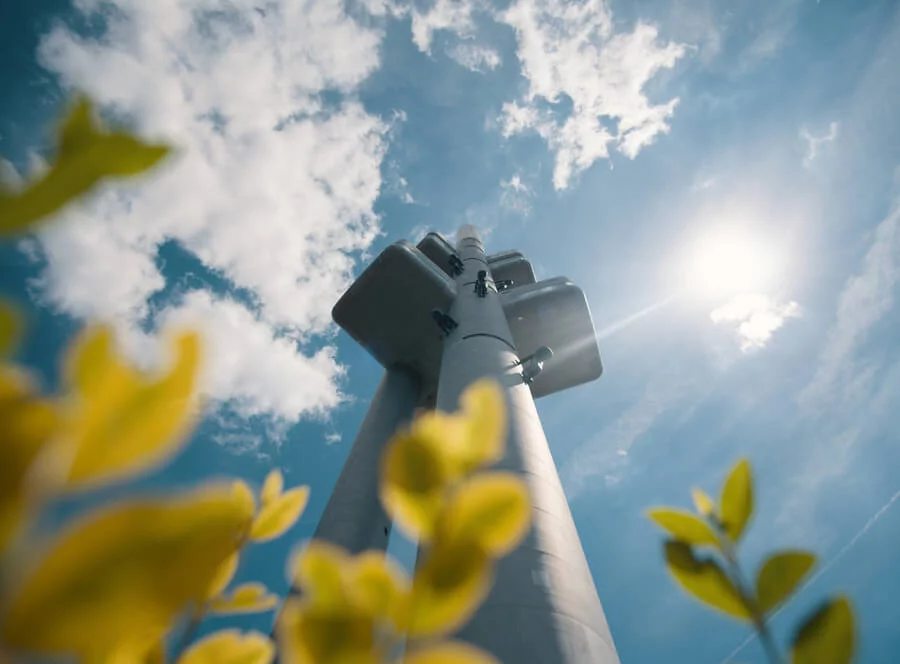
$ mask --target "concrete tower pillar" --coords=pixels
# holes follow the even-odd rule
[[[420,398],[419,379],[405,370],[389,369],[384,374],[373,397],[369,408],[318,525],[313,537],[339,545],[354,554],[370,549],[386,549],[391,529],[392,522],[382,507],[378,493],[380,460],[387,442],[396,430],[409,423]]]
[[[484,604],[458,637],[490,652],[505,664],[618,664],[618,658],[595,587],[528,385],[522,381],[516,348],[494,284],[479,234],[473,226],[463,226],[458,233],[457,250],[465,269],[457,278],[457,297],[449,313],[459,326],[444,341],[436,405],[439,410],[456,411],[461,392],[474,381],[485,376],[498,380],[505,390],[509,418],[507,455],[497,468],[514,471],[527,483],[533,505],[533,527],[521,546],[499,562],[494,587]],[[480,298],[475,286],[479,270],[487,271],[487,294]]]

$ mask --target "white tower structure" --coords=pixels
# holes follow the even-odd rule
[[[527,484],[533,504],[532,527],[523,544],[499,562],[494,586],[488,598],[457,636],[494,654],[503,664],[619,664],[614,644],[535,406],[535,399],[600,377],[602,367],[593,324],[582,289],[563,277],[536,282],[531,264],[520,252],[509,251],[487,256],[476,228],[463,225],[454,246],[438,233],[431,233],[415,246],[403,240],[388,247],[371,263],[333,308],[333,319],[380,362],[386,370],[314,535],[356,552],[387,546],[391,525],[378,499],[378,461],[391,434],[410,419],[416,407],[456,411],[461,392],[482,376],[495,378],[505,390],[509,417],[507,455],[497,466],[517,473]]]

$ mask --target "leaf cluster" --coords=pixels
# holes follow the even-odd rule
[[[692,496],[696,512],[664,507],[649,510],[647,516],[671,537],[664,544],[664,554],[668,570],[683,589],[694,598],[734,619],[752,624],[757,631],[771,661],[780,663],[782,659],[765,622],[802,587],[816,563],[816,555],[803,550],[788,550],[772,553],[763,561],[753,584],[746,581],[735,551],[754,511],[754,495],[751,466],[745,458],[732,468],[724,483],[718,503],[700,489],[693,489]],[[791,664],[847,664],[852,661],[855,636],[852,608],[846,597],[838,596],[825,602],[799,625],[792,638],[790,660]]]
[[[118,349],[112,327],[89,325],[69,347],[63,360],[60,394],[42,394],[36,379],[12,360],[24,326],[12,305],[0,305],[0,661],[59,659],[105,664],[163,664],[181,625],[181,647],[174,648],[177,664],[270,664],[277,650],[286,664],[393,661],[403,640],[407,643],[404,661],[414,664],[493,663],[491,655],[446,638],[472,615],[490,586],[495,561],[518,544],[529,525],[530,507],[523,481],[508,473],[478,472],[503,456],[506,410],[499,386],[479,382],[464,393],[460,413],[424,413],[389,443],[381,472],[381,495],[387,509],[410,536],[418,536],[426,547],[424,561],[411,580],[380,550],[353,556],[327,543],[313,541],[295,558],[290,579],[303,593],[283,602],[259,582],[232,583],[245,547],[282,537],[303,513],[309,497],[309,487],[285,488],[281,471],[271,470],[257,496],[243,480],[204,484],[178,495],[137,497],[106,503],[77,517],[47,542],[37,542],[32,530],[43,508],[56,498],[121,482],[160,467],[185,445],[202,409],[196,392],[204,358],[201,336],[190,330],[169,330],[170,363],[163,372],[147,372],[131,364]],[[137,175],[153,167],[171,150],[124,132],[109,131],[98,119],[89,100],[81,98],[60,126],[58,154],[45,173],[20,187],[0,182],[0,235],[13,236],[35,230],[58,211],[92,191],[105,179]],[[204,616],[271,611],[280,606],[274,641],[265,634],[227,629],[190,643]]]

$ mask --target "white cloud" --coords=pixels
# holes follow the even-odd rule
[[[684,376],[660,375],[648,383],[643,393],[612,421],[571,453],[561,469],[560,474],[568,497],[572,500],[590,490],[592,484],[601,480],[606,488],[611,488],[619,484],[627,471],[630,461],[629,456],[632,446],[650,432],[659,419],[680,404],[693,403],[698,397],[694,378]]]
[[[744,293],[736,296],[727,303],[711,312],[710,316],[713,323],[737,325],[736,331],[740,340],[740,348],[744,352],[762,348],[768,343],[775,331],[782,327],[786,319],[800,316],[800,306],[795,302],[779,303],[764,295],[756,293]]]
[[[367,249],[380,229],[373,207],[381,186],[380,168],[390,127],[347,96],[379,65],[380,33],[347,17],[342,0],[270,1],[262,7],[254,0],[154,0],[77,0],[75,7],[105,31],[89,39],[59,24],[40,43],[39,60],[68,87],[83,89],[106,108],[133,122],[142,134],[174,141],[180,152],[161,173],[134,185],[106,190],[67,214],[66,221],[41,232],[40,240],[47,265],[38,285],[45,299],[77,317],[101,317],[133,330],[148,322],[147,298],[167,286],[156,255],[163,241],[175,239],[218,275],[253,294],[259,312],[250,312],[237,303],[191,294],[176,310],[159,312],[159,320],[203,312],[219,364],[207,383],[210,394],[221,400],[235,400],[245,414],[270,412],[289,419],[321,412],[340,400],[335,381],[342,375],[330,349],[314,353],[299,345],[330,331],[330,307],[352,278],[353,253]],[[341,103],[326,108],[319,96],[326,89],[345,94]]]
[[[340,443],[342,440],[342,434],[338,432],[331,432],[325,435],[325,440],[327,445],[334,445]]]
[[[472,71],[479,72],[483,72],[495,69],[501,64],[501,59],[499,53],[492,48],[464,41],[457,44],[448,50],[448,56],[462,66]]]
[[[520,174],[516,174],[511,177],[509,181],[501,180],[500,185],[501,190],[500,199],[500,206],[507,211],[523,216],[528,216],[531,211],[531,200],[535,193],[522,180]]]
[[[308,355],[298,352],[297,342],[288,336],[278,336],[271,327],[238,302],[228,299],[217,299],[202,291],[194,291],[187,294],[176,304],[167,308],[159,317],[160,326],[190,327],[201,330],[207,340],[207,356],[212,360],[204,365],[203,390],[213,400],[227,401],[230,407],[240,415],[249,416],[262,412],[275,414],[285,421],[295,421],[300,414],[322,415],[340,403],[342,397],[335,383],[344,373],[336,361],[333,347],[326,347]]]
[[[846,389],[853,384],[853,377],[859,373],[859,367],[855,361],[855,355],[870,329],[880,321],[894,306],[895,294],[900,275],[900,202],[894,208],[875,230],[873,240],[864,259],[861,271],[847,280],[838,300],[835,322],[829,332],[825,345],[820,354],[817,369],[813,378],[800,395],[800,402],[809,405],[831,398],[835,389]]]
[[[807,149],[803,163],[804,167],[809,168],[813,162],[820,153],[823,146],[834,141],[838,137],[839,129],[839,122],[830,122],[828,132],[820,136],[813,135],[806,127],[802,127],[800,131],[800,138],[807,142]]]
[[[436,0],[428,10],[423,12],[415,8],[412,12],[411,28],[413,42],[423,53],[430,54],[434,32],[441,30],[447,30],[461,36],[469,36],[474,30],[473,12],[476,8],[474,0]]]
[[[639,22],[631,32],[615,33],[612,17],[603,0],[517,0],[499,18],[515,29],[523,75],[528,79],[528,91],[520,102],[504,105],[502,121],[504,136],[530,129],[537,131],[557,155],[553,181],[557,190],[566,188],[573,177],[590,166],[597,159],[608,158],[609,143],[632,159],[659,134],[668,132],[667,122],[678,102],[677,98],[658,105],[651,104],[643,89],[660,69],[672,67],[685,52],[684,44],[659,44],[656,27]],[[547,109],[547,103],[558,103],[566,95],[572,102],[572,113],[561,123]]]

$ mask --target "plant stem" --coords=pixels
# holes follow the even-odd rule
[[[764,614],[760,611],[754,594],[744,577],[737,558],[736,552],[729,537],[720,528],[716,528],[720,542],[720,546],[729,568],[732,578],[741,597],[751,614],[753,624],[758,633],[759,639],[768,658],[772,664],[783,664],[783,660],[766,622]]]

